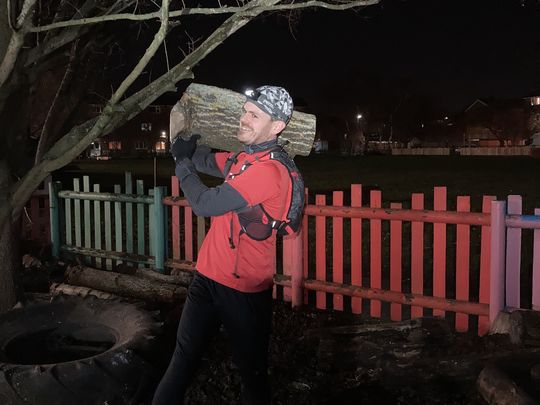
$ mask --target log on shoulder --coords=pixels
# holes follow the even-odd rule
[[[205,144],[213,148],[229,151],[239,151],[242,146],[236,137],[241,109],[246,99],[245,95],[229,90],[200,84],[192,83],[186,90],[179,102],[173,107],[170,117],[170,140],[174,140],[180,133],[184,137],[194,134],[201,134],[200,143]],[[316,120],[315,115],[294,111],[291,120],[279,138],[280,144],[285,144],[284,148],[290,156],[299,155],[306,156],[310,153],[315,136]]]

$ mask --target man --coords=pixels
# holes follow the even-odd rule
[[[239,370],[242,380],[242,402],[246,404],[270,404],[270,392],[267,379],[268,349],[272,316],[272,287],[276,256],[276,229],[271,225],[285,219],[292,190],[292,183],[287,169],[283,164],[264,157],[277,147],[277,138],[292,117],[293,101],[285,89],[273,86],[262,86],[248,96],[242,109],[237,136],[245,150],[237,155],[230,153],[210,153],[210,148],[196,145],[197,135],[186,141],[179,136],[170,149],[176,161],[176,173],[183,191],[197,215],[212,216],[212,223],[198,256],[196,274],[190,286],[178,329],[176,348],[168,368],[154,396],[153,405],[180,404],[208,343],[223,323],[231,344],[233,359]],[[206,188],[195,171],[225,178],[224,183],[214,188]]]

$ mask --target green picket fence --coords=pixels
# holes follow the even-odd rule
[[[100,184],[90,184],[89,176],[83,176],[81,189],[80,179],[73,179],[73,190],[62,190],[60,182],[49,183],[52,252],[53,256],[68,255],[72,257],[82,257],[82,261],[95,267],[109,270],[125,262],[134,263],[140,267],[151,267],[163,273],[167,254],[167,236],[165,227],[167,223],[167,212],[161,201],[167,192],[165,187],[150,188],[146,194],[143,180],[136,180],[134,188],[131,173],[125,173],[125,182],[123,191],[121,185],[115,185],[113,193],[100,192]]]

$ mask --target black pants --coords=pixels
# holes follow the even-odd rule
[[[183,404],[185,393],[200,362],[201,358],[211,339],[218,331],[221,324],[225,326],[232,348],[233,360],[239,369],[242,380],[242,404],[270,404],[270,392],[267,379],[269,337],[271,332],[272,302],[271,290],[255,293],[243,293],[215,282],[197,273],[189,288],[177,333],[176,347],[170,363],[154,395],[153,405],[164,405]]]

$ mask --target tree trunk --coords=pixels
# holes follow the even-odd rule
[[[18,235],[13,232],[12,222],[6,221],[6,225],[1,229],[0,236],[0,263],[2,263],[2,268],[0,272],[0,313],[3,313],[12,308],[17,299],[16,286],[14,278],[16,269],[16,264],[15,255]]]
[[[157,281],[152,281],[135,276],[99,270],[83,266],[74,266],[67,269],[66,273],[69,284],[87,287],[92,289],[104,291],[126,297],[141,299],[156,302],[163,302],[170,303],[181,302],[185,300],[187,289],[184,287]]]
[[[228,90],[216,87],[192,83],[188,88],[178,103],[173,107],[170,117],[170,137],[172,141],[182,131],[183,135],[200,134],[202,138],[199,142],[214,148],[229,151],[236,151],[241,150],[242,146],[236,138],[241,110],[246,98],[241,94]],[[292,156],[297,154],[305,156],[309,155],[315,136],[316,119],[314,115],[294,111],[290,122],[279,137],[280,143],[288,141],[284,148]]]
[[[15,278],[15,272],[17,268],[17,257],[19,242],[20,232],[15,232],[15,227],[11,219],[12,210],[9,209],[9,193],[10,177],[8,167],[6,160],[0,160],[0,215],[4,215],[7,219],[2,227],[0,227],[0,261],[1,265],[0,274],[0,313],[5,312],[13,307],[17,299]]]

